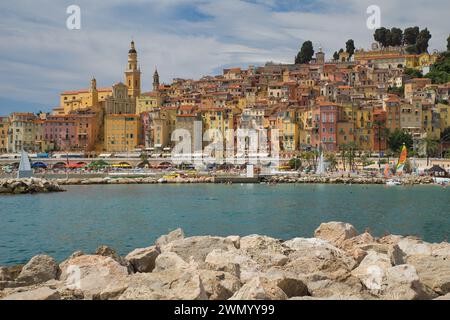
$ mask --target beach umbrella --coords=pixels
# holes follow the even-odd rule
[[[36,162],[38,163],[34,163],[30,166],[33,168],[47,168],[47,165],[46,164],[41,162]]]

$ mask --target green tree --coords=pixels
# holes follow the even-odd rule
[[[408,149],[411,149],[413,145],[413,140],[412,135],[402,130],[396,129],[396,130],[389,134],[387,141],[388,147],[394,152],[400,152],[403,145],[404,143]]]
[[[418,55],[419,54],[423,53],[428,52],[429,42],[429,41],[432,37],[432,36],[428,29],[426,27],[425,29],[420,31],[419,36],[418,34],[416,45]]]
[[[431,71],[426,75],[426,77],[431,79],[434,84],[441,84],[446,83],[450,81],[450,52],[445,52],[441,53],[438,59],[435,64],[431,67]]]
[[[298,158],[294,158],[289,161],[289,167],[294,170],[298,170],[302,167],[302,163],[300,159]]]
[[[423,78],[423,75],[421,71],[411,68],[407,68],[404,70],[404,74],[409,76],[413,78]]]
[[[336,50],[333,55],[333,59],[336,61],[340,60],[339,59],[339,54]]]
[[[410,45],[412,46],[408,46],[406,49],[406,52],[409,54],[417,54],[418,52],[417,46],[415,45]]]
[[[425,151],[427,158],[427,165],[429,165],[429,161],[430,157],[434,157],[438,156],[440,143],[438,140],[427,137],[427,138],[422,139],[420,143]]]
[[[355,161],[357,150],[357,144],[354,142],[349,142],[351,143],[340,145],[341,151],[341,155],[344,168],[344,171],[346,171],[346,163],[348,163],[348,167],[350,171],[355,169]]]
[[[403,42],[403,33],[402,29],[393,27],[390,31],[390,39],[389,44],[392,46],[401,46]]]
[[[353,55],[355,51],[355,47],[354,40],[350,39],[346,42],[346,51],[349,55],[349,57],[350,59]]]
[[[145,152],[143,152],[140,154],[141,164],[143,167],[148,166],[150,165],[148,154]]]
[[[450,127],[447,127],[441,134],[441,138],[442,142],[450,142]]]
[[[450,53],[450,34],[449,37],[447,39],[447,51],[449,51]]]
[[[336,171],[337,169],[338,162],[337,161],[336,155],[333,153],[327,153],[325,157],[326,163],[327,161],[329,163],[329,167],[331,171]]]
[[[408,46],[413,46],[415,45],[417,41],[417,37],[419,36],[420,30],[418,26],[414,27],[406,28],[404,31],[404,44]]]
[[[305,160],[308,166],[309,167],[311,168],[314,164],[314,158],[315,156],[313,152],[311,151],[306,151],[301,153],[300,157]]]
[[[374,37],[375,41],[379,42],[383,47],[387,47],[389,44],[390,30],[387,29],[383,27],[382,27],[375,30]]]
[[[311,61],[314,54],[314,52],[313,45],[311,41],[305,41],[302,46],[300,51],[296,57],[295,62],[295,64],[303,64],[308,63]]]
[[[402,97],[404,96],[404,86],[400,87],[389,87],[388,89],[388,93],[390,94],[394,94],[399,96]]]

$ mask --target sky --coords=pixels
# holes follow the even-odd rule
[[[117,82],[123,81],[130,41],[134,39],[142,72],[142,91],[151,91],[152,74],[157,66],[162,82],[170,83],[173,78],[199,78],[204,75],[219,74],[224,67],[256,65],[262,65],[269,61],[287,63],[292,62],[302,43],[311,39],[316,50],[321,46],[329,59],[333,52],[344,47],[348,39],[354,39],[357,48],[369,48],[373,40],[373,30],[369,30],[365,24],[369,16],[366,11],[369,5],[378,5],[381,10],[381,25],[387,27],[399,27],[403,29],[410,26],[428,27],[433,36],[430,42],[430,49],[444,50],[450,30],[448,15],[450,8],[450,1],[444,0],[416,0],[95,0],[17,0],[0,2],[0,115],[6,115],[13,111],[49,111],[59,103],[59,94],[63,91],[87,88],[92,77],[96,78],[99,87],[108,87]],[[81,30],[70,30],[66,28],[67,8],[71,5],[78,5],[81,10]]]

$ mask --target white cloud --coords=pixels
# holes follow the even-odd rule
[[[0,3],[0,96],[55,105],[60,91],[86,87],[91,76],[96,76],[100,86],[109,86],[115,82],[122,81],[130,38],[134,37],[137,44],[143,76],[143,90],[150,90],[153,70],[157,66],[164,81],[169,81],[174,77],[196,78],[209,73],[223,65],[251,63],[263,63],[269,60],[287,62],[292,61],[302,41],[311,39],[317,48],[320,43],[328,54],[344,46],[347,39],[353,38],[358,46],[367,47],[372,41],[372,32],[365,28],[367,6],[377,4],[381,7],[383,25],[406,27],[411,25],[428,26],[433,35],[430,47],[442,49],[449,32],[447,18],[450,7],[449,0],[434,0],[432,6],[425,0],[408,1],[404,0],[320,0],[306,3],[308,10],[298,10],[300,1],[291,1],[298,11],[278,10],[276,0],[249,1],[229,0],[121,0],[77,1],[82,10],[82,31],[70,31],[65,28],[66,8],[72,1],[40,0],[18,0]],[[190,8],[196,12],[186,12],[186,18],[180,10]],[[196,20],[195,14],[200,14],[210,18]],[[284,0],[285,7],[291,0]]]

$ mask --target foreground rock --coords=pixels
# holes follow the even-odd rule
[[[58,265],[55,260],[51,257],[46,255],[39,255],[32,258],[23,268],[17,278],[17,282],[24,283],[22,284],[30,285],[42,283],[52,280],[56,279],[60,270]]]
[[[64,282],[64,287],[70,289],[77,289],[83,292],[84,297],[92,299],[94,298],[107,299],[116,296],[125,290],[128,286],[128,272],[127,267],[123,266],[110,257],[95,255],[83,255],[65,261],[60,265],[61,271],[60,281]]]
[[[344,241],[352,238],[357,236],[358,234],[355,228],[351,225],[347,223],[337,222],[330,222],[328,223],[324,223],[320,225],[318,229],[316,229],[315,233],[315,237],[321,239],[328,241],[334,245],[338,246]]]
[[[56,181],[36,178],[25,178],[21,179],[0,179],[0,194],[27,194],[42,193],[57,192],[61,192],[65,191]]]
[[[133,268],[134,272],[139,272],[143,273],[148,272],[152,272],[155,267],[155,259],[159,256],[160,252],[155,246],[147,248],[136,249],[128,254],[125,258],[131,265]]]
[[[105,300],[140,300],[144,299],[183,300],[289,300],[366,300],[370,299],[413,300],[448,299],[450,292],[450,247],[449,243],[431,244],[416,238],[393,235],[377,238],[366,232],[359,235],[353,226],[339,222],[323,223],[315,232],[316,238],[296,238],[286,241],[260,235],[219,237],[209,236],[186,237],[181,228],[160,237],[153,246],[133,250],[123,258],[112,248],[101,245],[93,255],[76,252],[59,265],[50,256],[42,255],[34,257],[24,266],[0,268],[0,299],[23,300],[49,300],[53,299],[70,300],[94,299]]]

